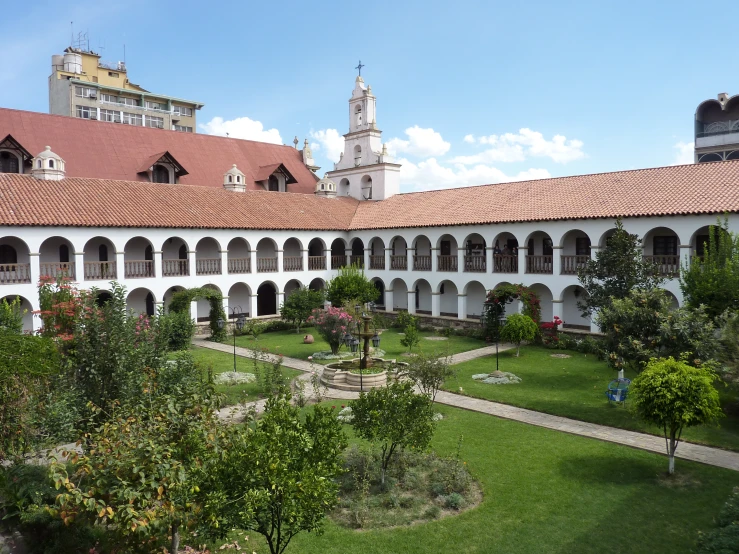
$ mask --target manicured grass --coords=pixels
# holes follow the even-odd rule
[[[254,382],[235,384],[216,384],[216,391],[224,395],[224,405],[234,405],[244,400],[245,393],[247,401],[253,401],[261,397],[264,392],[258,380]],[[201,364],[205,369],[212,363],[214,375],[233,370],[233,355],[205,348],[192,347],[190,351],[196,362]],[[245,373],[254,373],[255,369],[251,359],[240,357],[236,357],[237,371]],[[290,380],[298,376],[302,372],[282,366],[282,373]],[[263,368],[263,363],[258,366]]]
[[[500,370],[514,373],[522,379],[521,383],[513,385],[488,385],[471,379],[472,374],[489,373],[496,369],[495,356],[481,358],[457,365],[457,377],[447,381],[444,389],[458,393],[460,387],[468,395],[571,418],[620,428],[662,435],[661,430],[640,421],[624,406],[608,403],[604,393],[608,384],[617,374],[593,355],[529,346],[521,349],[521,358],[515,358],[515,349],[500,353]],[[735,413],[720,420],[718,426],[705,426],[687,429],[682,435],[685,440],[739,451],[739,418]],[[719,384],[718,388],[724,405],[736,400],[736,393]],[[572,357],[564,359],[551,358],[554,353],[566,353]],[[635,375],[627,372],[625,377],[634,379]]]
[[[688,553],[694,549],[698,531],[707,529],[733,487],[739,484],[739,473],[681,460],[677,461],[675,479],[666,478],[667,459],[661,456],[617,445],[517,423],[463,410],[439,406],[445,417],[438,425],[432,447],[441,455],[453,455],[460,435],[464,436],[462,455],[473,475],[482,485],[484,498],[478,507],[456,516],[414,526],[372,531],[351,531],[329,521],[324,536],[302,534],[293,539],[286,553],[315,554],[343,554],[350,551],[368,554],[485,553],[499,552],[527,554],[540,552],[569,554],[612,553]],[[248,552],[268,553],[261,535],[238,532],[233,535]]]
[[[298,334],[294,331],[280,331],[261,334],[257,342],[250,336],[236,337],[237,345],[246,348],[265,348],[271,352],[286,356],[305,360],[317,352],[330,350],[329,344],[325,342],[314,328],[306,327]],[[422,338],[419,346],[414,348],[414,352],[419,351],[434,353],[441,355],[457,353],[484,347],[484,343],[477,339],[460,336],[452,336],[447,340],[428,340]],[[386,352],[386,358],[394,358],[403,359],[402,354],[408,350],[400,344],[401,335],[395,328],[382,331],[380,348]],[[314,338],[315,342],[309,345],[303,343],[303,337],[307,334],[311,334]],[[427,332],[420,332],[421,337],[433,337],[435,333]],[[319,361],[315,363],[329,363],[329,361]],[[347,347],[342,347],[343,352]]]

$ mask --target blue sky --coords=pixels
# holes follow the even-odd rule
[[[47,84],[51,56],[69,45],[71,20],[77,30],[88,30],[93,50],[104,44],[103,59],[122,60],[124,42],[130,79],[154,92],[202,101],[207,105],[198,113],[199,131],[290,143],[294,136],[311,141],[321,174],[332,167],[348,125],[348,103],[359,58],[366,65],[362,74],[378,99],[378,126],[391,150],[404,165],[400,178],[405,191],[666,165],[692,160],[693,115],[699,102],[720,92],[739,93],[739,40],[730,22],[739,20],[739,2],[709,8],[688,1],[554,2],[353,2],[154,1],[130,0],[123,2],[83,2],[29,1],[10,18],[0,19],[0,107],[47,112]]]

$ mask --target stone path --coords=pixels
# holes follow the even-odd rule
[[[665,455],[665,438],[561,417],[476,398],[443,391],[439,391],[436,397],[438,403],[567,433],[602,440]],[[694,461],[739,472],[739,453],[681,441],[676,453],[677,458]],[[309,381],[312,369],[320,369],[320,365],[292,358],[282,357],[283,366],[307,372],[298,378],[306,382],[306,398],[314,395]],[[456,364],[495,353],[495,346],[491,346],[453,355],[450,363]],[[233,354],[233,347],[223,344],[196,338],[192,342],[198,346]],[[350,400],[358,397],[358,393],[333,389],[328,389],[327,397],[338,400]],[[221,411],[221,417],[227,420],[236,420],[243,416],[243,409],[228,408]],[[245,348],[236,347],[237,356],[253,357],[253,351]],[[258,410],[263,409],[264,401],[253,403]],[[501,344],[500,351],[506,350],[514,346]],[[278,356],[270,355],[273,360]]]

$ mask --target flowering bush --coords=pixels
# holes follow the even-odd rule
[[[548,347],[556,349],[560,347],[559,327],[564,323],[558,316],[555,316],[551,322],[544,322],[540,324],[540,330],[543,344]]]
[[[314,325],[321,336],[330,346],[332,354],[337,354],[341,346],[343,338],[347,331],[348,327],[352,323],[352,318],[343,308],[330,307],[326,310],[314,309],[311,316],[307,320],[309,325]]]

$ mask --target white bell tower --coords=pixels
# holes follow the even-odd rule
[[[334,170],[327,173],[326,177],[337,183],[337,196],[349,196],[362,200],[382,200],[399,193],[400,164],[396,164],[381,141],[381,131],[377,129],[376,116],[376,98],[372,93],[371,86],[366,86],[361,76],[361,68],[365,67],[360,62],[357,68],[359,71],[349,103],[349,132],[344,135],[345,145],[339,161],[334,166]]]

